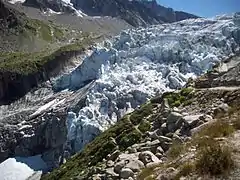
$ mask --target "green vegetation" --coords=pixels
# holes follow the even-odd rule
[[[85,47],[91,44],[91,40],[87,36],[83,41],[68,45],[64,46],[57,50],[53,52],[51,51],[46,51],[33,53],[13,52],[8,52],[10,53],[4,52],[0,53],[0,70],[4,72],[5,71],[28,75],[27,74],[35,73],[42,70],[43,66],[47,64],[49,62],[56,59],[58,57],[63,55],[67,52],[73,52],[82,51],[86,48]]]
[[[153,113],[153,105],[152,103],[148,103],[143,105],[139,108],[141,109],[137,109],[131,114],[130,118],[131,122],[135,125],[139,124],[142,120]]]
[[[199,158],[196,163],[196,169],[202,174],[218,175],[225,174],[229,173],[234,167],[234,162],[232,158],[231,152],[228,147],[224,146],[221,146],[218,142],[214,141],[212,141],[212,143],[200,149],[199,153],[198,151],[198,156]]]
[[[179,92],[178,93],[174,92],[166,93],[163,95],[165,99],[166,97],[171,108],[172,107],[177,107],[181,105],[181,104],[185,105],[185,106],[190,104],[192,103],[191,99],[193,96],[193,89],[191,88],[184,88]]]
[[[146,120],[145,120],[141,121],[141,122],[138,127],[139,130],[143,133],[144,133],[150,130],[151,126],[150,122]]]
[[[35,36],[46,41],[50,41],[57,40],[62,38],[64,34],[62,30],[55,25],[54,25],[51,23],[44,22],[36,19],[31,19],[27,18],[22,28],[21,33],[25,35],[27,37]]]

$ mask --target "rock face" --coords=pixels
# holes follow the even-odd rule
[[[61,1],[39,0],[27,0],[23,5],[32,6],[45,10],[49,8],[56,12],[60,12],[73,13],[81,16],[84,15],[82,11],[88,15],[93,16],[106,16],[119,17],[123,19],[130,24],[134,26],[145,26],[149,24],[166,23],[171,22],[175,22],[181,20],[192,18],[197,18],[197,16],[188,13],[180,12],[176,12],[170,8],[166,8],[157,4],[155,0],[150,2],[146,1],[142,1],[116,0],[110,0],[106,1],[102,0],[94,1],[96,0],[77,0]]]
[[[31,6],[36,8],[40,8],[41,10],[46,11],[49,9],[50,9],[55,12],[65,12],[67,13],[76,15],[81,16],[85,16],[85,14],[80,11],[76,10],[70,2],[66,1],[61,1],[43,0],[27,0],[22,4],[26,6]]]
[[[22,14],[21,14],[15,10],[9,7],[1,0],[0,3],[0,32],[4,33],[2,32],[4,31],[8,31],[8,29],[18,26],[20,23],[21,25],[21,18]]]
[[[20,124],[12,124],[15,122],[9,122],[6,124],[1,124],[1,139],[0,144],[1,148],[0,159],[1,162],[9,157],[14,156],[18,156],[22,157],[31,156],[42,154],[42,158],[48,165],[50,169],[58,166],[60,162],[60,158],[58,158],[63,156],[63,145],[66,140],[66,135],[67,131],[65,123],[66,116],[60,112],[54,112],[56,113],[47,114],[31,120],[27,122],[23,122]]]

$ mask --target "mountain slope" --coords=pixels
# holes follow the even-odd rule
[[[61,1],[37,0],[27,0],[23,5],[37,7],[45,10],[49,8],[57,12],[61,12],[78,14],[82,17],[82,10],[86,14],[92,16],[107,16],[118,17],[123,19],[131,25],[135,26],[145,26],[151,24],[174,22],[190,18],[197,18],[197,16],[188,13],[180,12],[176,12],[169,8],[166,8],[157,4],[155,0],[150,2],[142,1],[117,0],[108,0],[107,2],[102,0],[94,1],[96,0],[83,0]]]
[[[2,1],[0,1],[0,9],[1,7],[0,19],[1,23],[0,28],[1,35],[0,40],[1,38],[0,49],[2,51],[36,51],[42,48],[50,43],[53,43],[57,41],[62,39],[63,34],[63,30],[55,25],[49,22],[43,22],[36,19],[32,19],[28,17],[23,13],[20,12],[13,7]]]

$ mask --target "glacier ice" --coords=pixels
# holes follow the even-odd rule
[[[91,55],[85,58],[82,64],[70,73],[61,77],[55,82],[54,89],[61,90],[67,89],[74,90],[81,88],[91,81],[96,81],[87,94],[86,103],[86,107],[82,108],[79,113],[69,112],[68,119],[68,137],[69,141],[73,142],[73,147],[75,151],[81,150],[83,146],[89,142],[96,136],[118,120],[125,114],[131,111],[139,105],[143,103],[156,94],[160,94],[165,91],[170,91],[182,87],[186,82],[189,77],[195,77],[207,71],[215,64],[219,62],[223,59],[239,51],[240,39],[240,35],[239,16],[223,16],[212,19],[191,19],[170,24],[166,24],[151,26],[145,29],[141,28],[124,31],[119,36],[112,40],[106,41],[104,44],[96,46]]]
[[[34,176],[36,179],[40,179],[42,174],[42,171],[47,170],[47,166],[43,160],[42,159],[40,155],[36,155],[38,156],[26,157],[21,157],[9,158],[0,164],[0,169],[1,179],[4,180],[25,180],[30,178],[30,176],[33,180]]]

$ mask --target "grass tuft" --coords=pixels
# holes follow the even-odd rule
[[[164,96],[165,99],[166,97],[171,108],[172,107],[179,107],[182,103],[184,106],[189,105],[192,103],[191,99],[193,95],[193,89],[191,88],[183,88],[180,92],[176,93],[176,92],[165,93]]]
[[[152,114],[153,114],[153,105],[152,103],[148,103],[143,105],[139,108],[141,109],[137,109],[131,114],[130,118],[131,122],[135,125],[137,125],[142,122],[143,119],[148,116]]]
[[[173,144],[167,152],[167,156],[172,159],[176,159],[178,157],[183,153],[185,148],[183,144],[177,143],[173,143]]]
[[[234,166],[234,162],[232,158],[231,152],[228,147],[224,146],[222,146],[217,142],[212,141],[212,143],[204,147],[199,150],[198,155],[199,158],[196,163],[196,169],[202,174],[212,175],[214,176],[218,175],[227,174],[232,170]]]
[[[138,129],[143,133],[145,133],[151,129],[151,125],[150,122],[146,121],[148,120],[144,120],[139,124]]]

